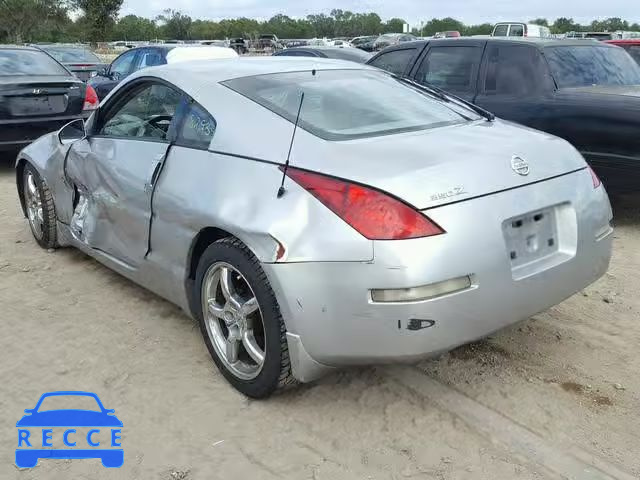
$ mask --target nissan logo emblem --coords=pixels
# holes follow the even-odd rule
[[[511,160],[511,167],[514,171],[520,175],[525,176],[530,173],[530,168],[528,162],[522,158],[518,156],[513,156]]]

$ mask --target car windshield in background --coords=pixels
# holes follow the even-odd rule
[[[223,84],[290,121],[295,122],[302,91],[305,95],[300,117],[300,127],[321,138],[328,140],[345,140],[421,130],[464,122],[468,119],[438,100],[432,99],[413,87],[403,84],[384,72],[355,70],[326,70],[316,71],[315,76],[311,71],[262,75],[228,80]]]
[[[46,76],[59,75],[69,76],[69,72],[64,69],[60,64],[43,52],[35,50],[19,49],[0,49],[0,76],[31,75],[42,75]]]
[[[57,60],[62,63],[102,63],[98,57],[90,51],[82,48],[64,47],[48,47],[43,49]]]
[[[586,46],[569,46],[547,47],[545,53],[555,80],[559,88],[566,88],[599,85],[640,85],[640,68],[623,49],[601,46]]]

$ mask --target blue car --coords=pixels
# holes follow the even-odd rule
[[[34,408],[25,410],[26,414],[16,424],[19,429],[19,442],[16,451],[16,466],[23,468],[35,467],[39,458],[71,459],[100,458],[105,467],[120,467],[123,463],[124,457],[122,448],[89,448],[83,449],[69,448],[59,449],[44,440],[51,440],[50,430],[42,429],[42,437],[35,435],[31,438],[32,429],[43,427],[70,427],[63,435],[65,446],[75,446],[77,442],[69,443],[68,434],[77,432],[72,427],[98,427],[88,433],[86,439],[90,447],[100,445],[92,440],[92,432],[96,434],[100,433],[100,428],[111,429],[111,446],[121,446],[115,441],[120,439],[119,432],[123,424],[114,414],[114,410],[105,408],[96,393],[76,391],[47,392],[42,395]],[[94,399],[100,409],[92,410],[70,409],[45,410],[40,411],[43,402],[46,398],[59,396],[76,397],[89,397]],[[42,438],[42,448],[37,448],[36,444]],[[31,447],[32,441],[34,448],[19,448],[23,446]]]

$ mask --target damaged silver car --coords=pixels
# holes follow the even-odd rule
[[[562,139],[504,122],[463,101],[371,68],[341,61],[301,58],[265,58],[192,63],[151,68],[132,75],[107,97],[87,123],[74,122],[24,148],[17,160],[17,186],[20,200],[36,241],[44,248],[76,247],[114,270],[176,304],[199,321],[210,355],[226,379],[246,396],[263,397],[296,381],[308,382],[337,367],[417,360],[474,340],[555,305],[600,277],[608,268],[612,243],[611,210],[605,189],[577,151]]]

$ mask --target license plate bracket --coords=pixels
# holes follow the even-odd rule
[[[513,269],[535,262],[552,255],[558,251],[560,240],[558,236],[556,208],[545,208],[520,216],[511,218],[503,222],[503,231],[508,255]]]

